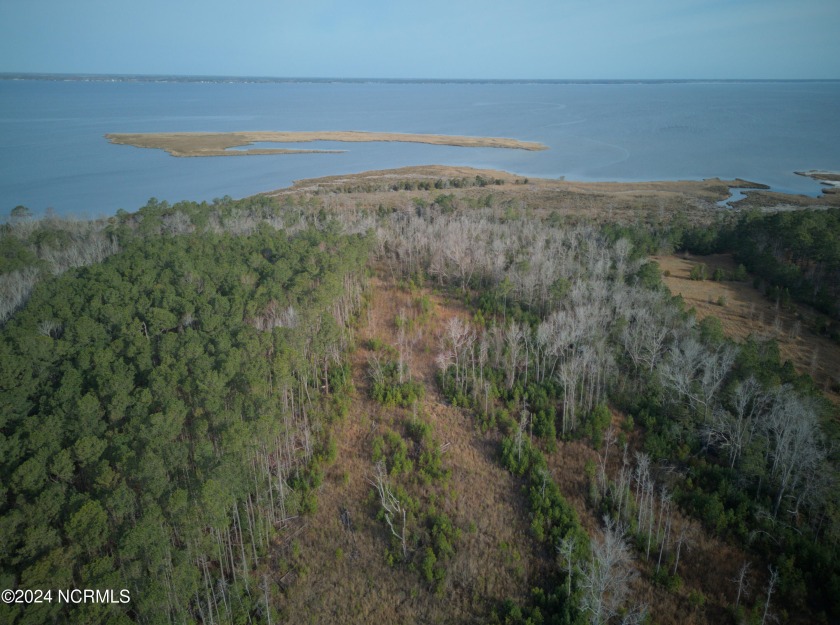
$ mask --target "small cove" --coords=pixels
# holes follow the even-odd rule
[[[760,188],[729,187],[729,192],[730,194],[728,198],[718,201],[717,206],[725,208],[733,208],[736,203],[748,197],[747,193],[764,190]]]

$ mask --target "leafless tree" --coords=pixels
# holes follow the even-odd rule
[[[617,281],[623,281],[627,272],[629,261],[629,256],[632,249],[632,245],[629,240],[625,238],[620,238],[615,244],[613,250],[614,266],[615,276]]]
[[[635,485],[635,498],[638,510],[637,527],[643,527],[643,519],[646,520],[648,512],[645,502],[646,493],[651,489],[652,479],[650,475],[650,458],[645,452],[635,452],[636,466],[634,473]]]
[[[688,546],[692,532],[684,525],[677,536],[676,542],[677,546],[675,554],[675,560],[674,564],[673,575],[677,575],[680,557],[683,546]]]
[[[617,520],[625,519],[627,502],[630,498],[630,481],[632,477],[631,469],[628,457],[628,446],[626,443],[623,448],[622,465],[618,475],[618,478],[614,485],[614,501],[616,502],[617,516]]]
[[[58,322],[52,319],[45,319],[38,324],[38,331],[41,335],[52,338],[55,338],[61,334],[62,330],[62,325]]]
[[[702,370],[702,365],[705,355],[705,351],[700,343],[691,337],[687,337],[672,346],[667,358],[660,368],[660,375],[665,386],[676,393],[681,398],[687,398],[692,401],[696,401],[696,391],[693,387]]]
[[[32,266],[0,275],[0,323],[4,323],[14,312],[25,304],[30,295],[31,291],[38,279],[38,270]]]
[[[652,372],[663,355],[670,330],[662,324],[646,309],[641,309],[632,313],[627,325],[622,333],[622,341],[626,351],[632,362],[637,368]]]
[[[660,545],[659,555],[656,570],[658,574],[661,566],[663,553],[669,542],[672,520],[671,497],[667,490],[666,486],[662,485],[660,491],[660,497],[659,514],[657,523],[656,538]],[[663,515],[665,520],[662,528],[663,519]]]
[[[521,462],[521,453],[524,440],[524,434],[530,424],[530,414],[527,409],[523,408],[515,436],[515,444],[517,451],[517,462]]]
[[[709,417],[714,407],[715,396],[735,359],[737,351],[733,346],[725,344],[710,352],[693,337],[687,336],[672,345],[667,357],[659,369],[663,384],[681,398],[687,400],[693,409],[702,412],[704,419]]]
[[[744,561],[737,574],[732,580],[737,586],[737,590],[735,606],[736,610],[737,610],[740,604],[740,600],[742,596],[746,597],[749,593],[749,583],[748,576],[751,565],[749,561]]]
[[[570,359],[562,363],[557,371],[557,377],[563,389],[562,427],[562,431],[564,435],[568,432],[576,429],[577,425],[576,411],[577,401],[577,394],[580,366],[580,361],[577,359]]]
[[[592,625],[603,625],[618,615],[627,597],[631,580],[635,577],[631,552],[624,539],[623,528],[606,516],[602,539],[593,541],[590,561],[583,569],[580,576],[583,593],[581,604],[582,610],[587,614]]]
[[[48,263],[53,274],[58,275],[72,268],[87,266],[101,261],[119,251],[119,245],[116,238],[100,231],[75,231],[69,240],[60,247],[43,247],[39,249],[39,256]]]
[[[524,329],[517,323],[511,321],[505,332],[505,343],[508,356],[507,371],[507,388],[511,389],[515,383],[517,370],[520,364],[520,358],[522,353],[523,347]]]
[[[566,592],[567,596],[571,596],[571,587],[572,577],[575,570],[575,565],[573,559],[573,555],[576,544],[574,537],[569,537],[561,540],[560,544],[556,548],[558,555],[562,558],[561,563],[561,568],[566,574]]]
[[[466,377],[467,362],[471,355],[473,346],[475,339],[475,332],[469,323],[457,316],[453,316],[448,322],[446,328],[446,339],[454,357],[456,372],[456,378],[461,384]]]
[[[766,392],[753,375],[736,385],[732,397],[732,411],[717,407],[713,412],[711,422],[705,427],[705,437],[709,443],[728,452],[730,468],[735,466],[744,451],[750,444],[759,426],[760,418],[769,408],[773,398],[772,394]]]
[[[768,617],[771,598],[775,590],[775,587],[778,581],[778,570],[771,565],[768,567],[770,574],[766,591],[766,597],[765,604],[762,616],[761,625],[765,625]]]
[[[608,457],[610,448],[615,444],[617,437],[614,426],[611,423],[604,434],[603,449],[603,454],[599,454],[599,467],[598,478],[599,488],[602,495],[606,493],[608,485],[607,469]]]
[[[709,354],[704,362],[703,373],[701,380],[702,404],[706,415],[710,414],[714,406],[717,394],[736,359],[739,350],[733,345],[725,343]]]
[[[808,479],[825,464],[826,452],[823,444],[816,411],[813,402],[806,400],[791,392],[788,387],[780,387],[776,392],[772,409],[768,412],[765,424],[769,442],[768,453],[770,475],[775,481],[777,492],[773,515],[777,516],[782,501],[787,494],[795,492],[793,513],[798,513],[798,507],[807,494],[809,488],[816,484]]]
[[[368,482],[376,488],[380,499],[380,503],[385,514],[385,518],[392,535],[400,541],[403,558],[408,558],[406,531],[407,517],[406,509],[394,493],[389,481],[384,462],[380,461],[376,464],[374,477]]]
[[[448,267],[446,272],[457,276],[462,289],[465,291],[475,270],[475,258],[472,241],[463,221],[454,222],[459,226],[448,231],[443,257],[447,262]]]
[[[641,625],[647,621],[648,613],[648,609],[646,605],[642,605],[640,606],[634,606],[623,615],[620,625]]]
[[[291,328],[296,327],[298,320],[297,311],[291,306],[283,308],[277,300],[271,300],[260,314],[249,320],[250,325],[261,331],[269,331],[278,327],[287,327]]]

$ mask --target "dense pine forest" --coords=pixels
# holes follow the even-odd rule
[[[840,620],[840,489],[838,485],[838,409],[812,377],[781,358],[777,340],[756,334],[735,342],[712,315],[701,319],[665,286],[653,253],[731,253],[740,274],[714,276],[758,289],[770,306],[815,309],[811,331],[837,344],[840,292],[839,209],[723,213],[694,198],[662,199],[578,198],[594,212],[544,205],[544,191],[527,195],[529,180],[490,178],[411,178],[384,187],[340,184],[273,196],[170,205],[153,199],[138,211],[95,222],[33,217],[16,208],[0,232],[0,580],[4,589],[53,589],[53,601],[0,605],[3,623],[199,623],[368,622],[392,613],[411,621],[518,623],[828,623]],[[56,602],[56,590],[127,589],[130,602]],[[484,462],[504,494],[475,478]],[[364,591],[347,600],[330,575]]]

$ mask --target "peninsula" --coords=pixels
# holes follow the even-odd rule
[[[287,143],[302,143],[318,141],[357,142],[403,142],[464,147],[483,147],[517,149],[536,151],[548,149],[545,145],[535,142],[528,142],[507,138],[377,132],[348,131],[246,131],[244,132],[215,133],[180,132],[170,133],[143,133],[139,134],[111,133],[104,135],[111,143],[129,145],[137,147],[163,149],[173,156],[183,157],[196,156],[232,156],[299,153],[320,153],[339,152],[335,150],[312,150],[292,148],[258,148],[237,150],[229,149],[250,145],[256,142]]]

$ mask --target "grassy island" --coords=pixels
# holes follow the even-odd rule
[[[249,132],[213,133],[180,132],[172,133],[144,133],[138,134],[112,133],[104,135],[110,142],[138,147],[163,149],[173,156],[185,157],[192,156],[232,156],[274,154],[307,153],[316,152],[322,153],[337,152],[333,150],[310,150],[279,148],[261,148],[238,150],[229,149],[259,142],[294,143],[321,141],[360,142],[404,142],[463,147],[484,147],[518,149],[536,151],[548,149],[544,144],[507,138],[352,131],[248,131]]]

